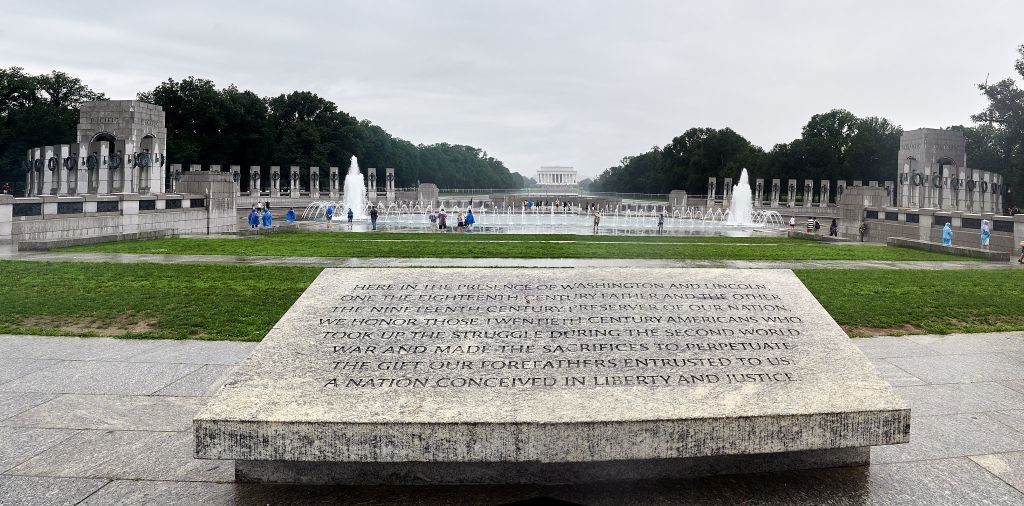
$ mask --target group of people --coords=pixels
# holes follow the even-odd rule
[[[806,226],[806,232],[817,234],[821,227],[820,222],[814,217],[809,217]],[[836,219],[832,219],[829,229],[829,236],[838,237],[838,223]],[[794,229],[796,225],[796,221],[795,217],[790,217],[789,222],[789,226]]]
[[[536,201],[532,200],[525,200],[522,202],[524,207],[531,209],[536,206],[537,207],[546,207],[544,206],[560,207],[564,209],[568,209],[570,205],[567,201],[563,201],[556,199],[557,200],[550,201],[540,200]]]
[[[991,235],[990,220],[983,219],[981,222],[980,235],[981,249],[989,249]],[[947,221],[943,226],[942,239],[944,246],[953,246],[953,232],[951,227],[951,223]],[[1024,263],[1024,247],[1023,245],[1020,259],[1019,257],[1019,262]]]
[[[325,210],[325,215],[326,225],[329,230],[331,228],[335,212],[335,207],[332,205],[328,205]],[[379,213],[375,205],[370,208],[369,215],[371,222],[371,229],[376,232],[377,229],[377,221],[379,217]],[[348,229],[352,231],[354,220],[354,212],[351,208],[347,208],[346,214]]]
[[[248,223],[251,230],[257,230],[262,223],[263,229],[269,229],[272,225],[272,215],[269,206],[259,205],[253,206],[248,216]]]
[[[468,208],[466,213],[458,212],[456,218],[456,232],[463,232],[472,227],[475,223],[475,217],[473,214],[472,208]],[[447,219],[448,215],[442,207],[437,213],[431,213],[427,216],[432,226],[436,223],[437,227],[436,230],[441,231],[448,231]]]

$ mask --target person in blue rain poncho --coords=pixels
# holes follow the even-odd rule
[[[987,250],[989,247],[991,233],[990,229],[989,220],[982,220],[981,227],[981,233],[980,237],[981,243],[982,248]]]
[[[287,223],[291,223],[297,220],[296,215],[296,214],[293,208],[289,208],[287,212],[286,211],[285,219]]]
[[[946,222],[943,228],[942,236],[943,244],[947,246],[952,246],[952,232],[950,223]]]
[[[465,223],[466,225],[471,227],[475,222],[475,218],[473,214],[473,212],[471,208],[467,209],[467,214],[465,218]]]
[[[251,229],[257,229],[259,222],[259,216],[255,207],[253,207],[250,212],[248,218],[248,223]]]
[[[265,209],[263,213],[262,219],[263,227],[266,228],[271,228],[272,224],[272,218],[271,213],[269,209]]]

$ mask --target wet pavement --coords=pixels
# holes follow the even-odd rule
[[[746,505],[828,504],[889,505],[1024,504],[1024,332],[963,335],[860,338],[855,343],[912,408],[911,443],[873,448],[871,466],[678,480],[619,482],[558,486],[415,486],[337,487],[252,485],[233,483],[234,461],[194,460],[191,419],[253,347],[253,343],[0,335],[0,505],[78,504],[255,504],[445,504],[449,505],[530,504],[639,505],[679,504]]]

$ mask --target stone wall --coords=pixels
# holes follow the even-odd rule
[[[233,233],[237,231],[234,194],[230,175],[223,173],[207,173],[182,176],[183,187],[192,189],[195,193],[147,195],[131,194],[64,196],[47,196],[16,198],[0,194],[0,251],[17,251],[23,243],[26,249],[41,249],[93,242],[110,241],[144,237],[196,234]]]

